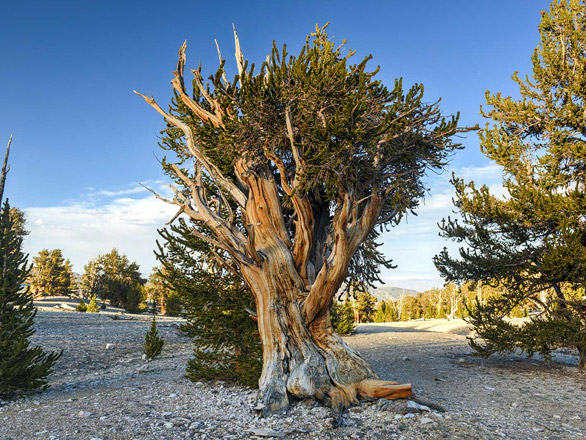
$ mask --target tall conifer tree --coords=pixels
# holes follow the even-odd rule
[[[472,308],[470,317],[479,338],[471,343],[481,354],[512,351],[517,347],[531,355],[537,351],[547,356],[552,349],[561,346],[576,347],[580,353],[580,368],[586,367],[586,150],[586,4],[578,0],[552,2],[550,12],[543,11],[540,27],[541,40],[533,55],[533,78],[520,79],[516,72],[512,77],[519,87],[520,98],[516,99],[486,92],[487,108],[482,114],[494,122],[480,132],[481,148],[484,154],[502,168],[506,198],[497,197],[485,186],[479,188],[473,183],[454,178],[456,193],[455,205],[462,217],[461,222],[451,219],[441,225],[442,235],[465,245],[460,251],[460,259],[450,256],[445,249],[434,261],[446,280],[458,282],[472,281],[495,287],[499,285],[504,293],[488,299]],[[544,312],[520,328],[503,319],[514,309],[529,300]]]
[[[61,353],[45,353],[40,346],[31,347],[29,339],[34,333],[34,319],[37,312],[28,288],[22,289],[28,274],[27,257],[22,250],[23,235],[21,225],[16,224],[14,216],[10,214],[10,204],[6,200],[0,214],[0,398],[7,398],[22,393],[45,389],[47,385],[47,378]],[[6,175],[8,170],[7,163],[10,146],[9,142],[0,180],[0,201],[2,200]]]

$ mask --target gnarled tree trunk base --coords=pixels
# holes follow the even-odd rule
[[[285,346],[270,353],[265,353],[263,373],[260,382],[260,389],[258,399],[259,406],[265,416],[286,411],[293,400],[312,398],[339,411],[358,403],[360,399],[373,400],[382,398],[391,399],[412,397],[411,384],[398,384],[397,382],[380,380],[370,365],[344,343],[340,337],[332,331],[327,338],[328,345],[323,345],[325,340],[318,341],[310,334],[305,340],[298,340],[291,334],[282,338],[285,342]]]

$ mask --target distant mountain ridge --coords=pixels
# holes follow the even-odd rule
[[[371,294],[380,300],[384,301],[395,300],[399,300],[403,296],[415,296],[419,293],[417,291],[410,289],[406,289],[398,287],[388,286],[381,286],[372,290]]]

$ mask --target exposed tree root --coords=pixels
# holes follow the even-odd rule
[[[372,379],[368,379],[360,382],[357,386],[357,393],[360,398],[372,398],[376,399],[381,398],[390,399],[407,398],[412,396],[411,384],[399,384],[393,381],[387,381]]]

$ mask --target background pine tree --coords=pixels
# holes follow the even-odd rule
[[[512,79],[518,84],[521,100],[486,92],[488,110],[482,113],[494,122],[480,132],[481,148],[484,154],[502,168],[507,198],[497,197],[484,186],[479,188],[460,179],[453,179],[456,190],[455,205],[462,217],[462,222],[450,219],[442,225],[442,235],[465,245],[460,250],[460,258],[454,258],[445,250],[435,258],[436,265],[446,280],[461,283],[468,281],[499,289],[501,294],[485,298],[478,298],[474,307],[469,308],[471,322],[478,337],[470,343],[482,355],[519,349],[530,355],[536,352],[548,357],[552,349],[562,346],[577,348],[580,355],[579,368],[586,368],[586,191],[586,16],[586,4],[578,0],[552,2],[550,12],[543,12],[540,26],[541,40],[533,55],[533,78],[520,79],[516,72]],[[505,317],[521,313],[528,303],[540,313],[522,326],[512,325]]]
[[[351,303],[349,299],[347,299],[342,303],[334,301],[330,310],[331,323],[336,333],[343,335],[352,333],[356,327],[354,319],[354,311]]]
[[[164,269],[160,273],[167,287],[181,297],[188,323],[181,328],[193,338],[194,356],[187,364],[187,377],[194,381],[214,379],[234,381],[257,388],[262,368],[262,350],[256,322],[251,317],[255,307],[252,294],[239,277],[223,268],[220,259],[215,259],[216,251],[208,243],[191,234],[189,225],[181,219],[178,226],[171,226],[171,230],[163,230],[159,231],[165,242],[164,250],[160,245],[159,257]]]

